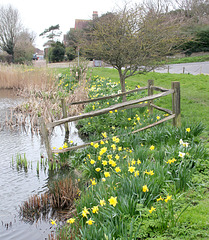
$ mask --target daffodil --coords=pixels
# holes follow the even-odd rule
[[[82,212],[82,216],[87,218],[87,214],[89,214],[89,212],[87,208],[85,207],[84,207]]]
[[[51,219],[51,224],[53,225],[57,225],[56,222],[56,220]]]
[[[101,171],[101,168],[97,168],[95,169],[97,172]]]
[[[113,144],[110,146],[114,149],[112,150],[116,150],[116,146],[117,145]]]
[[[94,206],[92,209],[92,213],[97,213],[97,215],[99,210],[98,206]]]
[[[118,174],[119,171],[120,173],[121,171],[120,167],[116,167],[115,170]]]
[[[185,142],[182,144],[184,148],[185,146],[187,148],[189,145],[189,143]]]
[[[107,147],[103,147],[103,149],[102,147],[99,153],[101,155],[102,155],[107,151]]]
[[[167,198],[165,200],[166,203],[170,200],[172,199],[172,195],[167,195]]]
[[[186,132],[190,133],[189,132],[192,130],[190,128],[186,128]]]
[[[147,186],[148,185],[144,185],[142,188],[143,192],[148,192],[149,190]]]
[[[151,213],[154,211],[156,211],[156,208],[154,208],[153,205],[149,211]]]
[[[93,180],[91,179],[92,186],[96,185],[97,184],[94,178]]]
[[[155,149],[156,148],[152,145],[150,148],[151,151]]]
[[[108,172],[104,172],[105,177],[110,177],[110,173]]]
[[[131,174],[132,173],[135,171],[135,167],[132,166],[128,168],[128,170]]]
[[[103,166],[106,166],[108,162],[105,160],[102,161]]]
[[[95,145],[94,143],[94,148],[98,148],[99,146],[99,144],[97,142]]]
[[[86,220],[86,224],[91,225],[95,222],[96,221],[94,221],[90,218],[87,222]]]
[[[174,157],[173,159],[169,159],[166,163],[170,164],[175,162],[176,160]]]
[[[108,200],[110,205],[111,205],[115,207],[117,203],[117,197],[110,196],[112,197],[109,199]]]
[[[156,202],[163,201],[163,198],[160,196],[157,200],[158,201]]]
[[[142,163],[141,162],[138,158],[137,163],[138,165]]]
[[[95,160],[91,159],[90,161],[90,165],[91,163],[93,165],[95,162]]]
[[[107,138],[107,133],[105,132],[103,132],[102,135],[104,138]]]
[[[75,222],[75,218],[71,218],[66,221],[66,222],[70,224],[73,224]]]
[[[106,203],[104,199],[103,199],[101,200],[100,201],[100,205],[102,206],[106,205]]]
[[[118,147],[118,151],[122,151],[122,147]]]
[[[134,159],[131,161],[131,165],[135,165],[136,163],[136,161]]]
[[[139,170],[135,171],[134,175],[135,177],[139,176],[139,171],[137,171]]]
[[[181,152],[180,151],[178,156],[182,158],[184,158],[185,154],[186,153]]]

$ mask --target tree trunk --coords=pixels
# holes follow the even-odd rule
[[[125,83],[125,77],[122,72],[122,69],[118,69],[120,80],[121,87],[122,93],[126,92]],[[126,100],[126,95],[123,95],[122,97],[122,101],[125,102]]]

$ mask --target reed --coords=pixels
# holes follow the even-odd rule
[[[54,83],[54,79],[53,72],[50,70],[46,68],[35,68],[33,67],[29,68],[28,66],[20,65],[6,65],[0,64],[0,89],[15,89],[31,91],[32,90],[45,90],[51,87]]]
[[[74,91],[67,92],[65,87],[60,86],[59,82],[59,78],[53,79],[53,75],[49,80],[51,84],[40,85],[33,85],[33,79],[31,81],[31,85],[22,89],[18,89],[18,94],[22,96],[26,99],[22,104],[17,106],[11,111],[10,115],[6,116],[5,122],[3,126],[8,126],[12,127],[16,126],[20,126],[24,129],[27,124],[31,127],[29,129],[33,135],[38,132],[37,131],[39,124],[39,117],[43,117],[46,123],[55,121],[59,119],[63,118],[63,111],[61,101],[61,99],[65,99],[65,103],[67,107],[67,116],[71,116],[76,115],[82,111],[84,107],[84,104],[76,105],[69,105],[72,103],[70,102],[86,100],[88,97],[87,87],[88,81],[86,78],[86,72],[82,76],[76,85]],[[36,69],[33,71],[43,71],[43,69]],[[48,81],[45,78],[41,83]],[[38,79],[36,83],[40,83]],[[39,77],[36,75],[37,79]],[[35,78],[34,83],[35,84]]]
[[[76,212],[74,204],[75,200],[79,198],[79,194],[80,192],[76,181],[74,181],[70,178],[66,177],[67,178],[52,181],[49,186],[49,190],[39,196],[35,195],[32,196],[20,206],[19,213],[23,220],[32,222],[37,221],[41,218],[47,219],[55,213],[54,210],[65,210],[64,217],[62,213],[62,218],[66,219],[66,218],[74,216]]]

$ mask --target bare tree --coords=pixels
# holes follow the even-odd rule
[[[184,38],[179,30],[182,23],[180,19],[165,13],[160,8],[150,7],[149,8],[139,5],[132,8],[125,7],[117,12],[107,14],[98,19],[94,24],[93,36],[91,43],[88,47],[94,54],[95,57],[102,59],[107,63],[112,65],[116,69],[118,70],[122,92],[126,92],[125,85],[125,80],[131,76],[148,72],[159,66],[161,60],[165,59],[166,56],[174,51],[174,48],[183,42]],[[127,100],[124,96],[123,101]]]
[[[17,41],[14,48],[14,62],[22,63],[26,63],[31,61],[32,60],[32,56],[35,51],[35,47],[33,46],[34,38],[34,34],[33,32],[29,32],[26,28],[25,30],[21,31],[18,35]]]
[[[19,15],[18,10],[13,8],[11,5],[7,5],[9,6],[1,6],[0,9],[0,49],[7,52],[8,54],[12,56],[12,60],[14,61],[14,50],[18,37],[19,34],[22,29],[22,26]]]

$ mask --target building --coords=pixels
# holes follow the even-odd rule
[[[71,30],[73,29],[77,30],[79,29],[81,30],[85,28],[86,26],[87,28],[88,23],[89,23],[93,20],[97,19],[98,17],[98,11],[93,11],[92,18],[91,20],[77,19],[75,19],[75,23],[74,28],[69,29]],[[67,36],[65,33],[63,36],[63,43],[66,47],[67,45]]]
[[[87,27],[88,23],[92,21],[93,20],[97,19],[98,17],[98,12],[97,11],[93,11],[92,18],[92,20],[88,20],[76,19],[75,22],[75,27],[73,28],[78,29],[82,29],[86,27]]]

